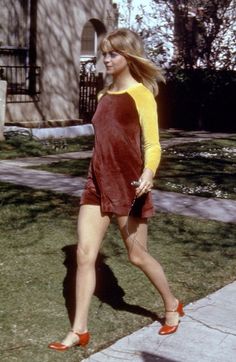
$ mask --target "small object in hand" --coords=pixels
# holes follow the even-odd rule
[[[139,181],[133,181],[132,180],[131,185],[136,188],[139,187],[141,182]]]

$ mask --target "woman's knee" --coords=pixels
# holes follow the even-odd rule
[[[137,267],[142,268],[142,267],[145,262],[145,252],[142,250],[134,251],[136,250],[131,250],[129,251],[128,252],[128,258],[132,265],[136,266]]]
[[[77,251],[77,264],[79,267],[88,266],[94,265],[96,261],[97,256],[97,252],[94,251],[89,248],[85,247],[81,246],[83,245],[78,244]]]

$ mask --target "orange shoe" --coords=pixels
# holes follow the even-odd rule
[[[75,346],[86,346],[88,343],[90,339],[90,335],[88,332],[80,334],[72,330],[71,332],[73,332],[78,338],[78,340],[70,345],[66,345],[59,342],[54,342],[49,344],[48,347],[49,348],[55,350],[61,351],[65,351]]]
[[[171,326],[165,323],[160,329],[159,332],[160,335],[166,335],[170,334],[175,333],[178,327],[179,323],[178,321],[178,324],[173,326]],[[179,301],[176,309],[175,310],[167,311],[166,312],[178,313],[179,317],[182,316],[180,317],[184,316],[183,303],[182,305]]]

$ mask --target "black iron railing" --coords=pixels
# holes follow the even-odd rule
[[[40,87],[40,67],[30,64],[30,53],[29,48],[19,48],[8,46],[0,47],[0,80],[7,80],[7,103],[16,103],[35,102],[39,101]]]
[[[7,103],[19,103],[26,102],[39,101],[40,87],[40,67],[36,66],[0,66],[0,80],[7,80]]]
[[[9,65],[13,66],[24,65],[29,65],[29,48],[24,47],[18,48],[11,46],[3,46],[5,47],[0,47],[0,61],[1,65]]]

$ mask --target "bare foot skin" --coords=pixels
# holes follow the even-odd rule
[[[71,346],[75,344],[78,344],[79,342],[79,336],[72,331],[70,331],[62,341],[61,343],[66,346]]]
[[[176,299],[174,304],[173,304],[171,308],[167,308],[166,312],[165,313],[165,324],[169,325],[170,326],[174,326],[178,325],[179,321],[179,314],[177,310],[176,312],[179,303],[180,302]]]

